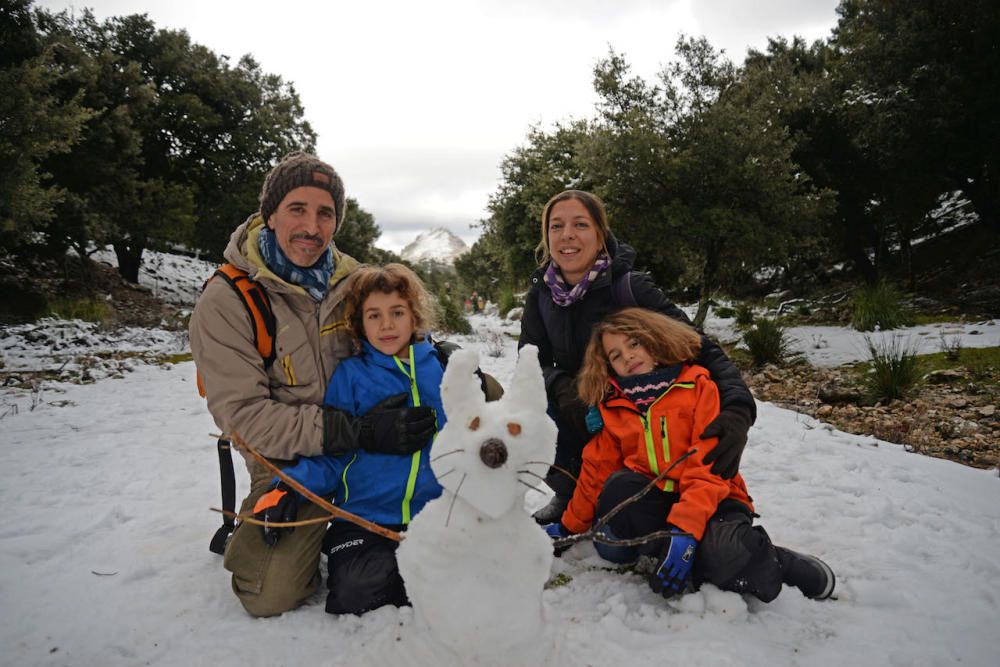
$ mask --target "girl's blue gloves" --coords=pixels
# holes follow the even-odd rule
[[[667,543],[662,553],[662,560],[658,568],[649,578],[649,584],[652,590],[666,598],[670,598],[684,591],[690,580],[698,541],[688,534],[682,533],[675,526],[668,526],[671,530],[679,533],[672,536]]]

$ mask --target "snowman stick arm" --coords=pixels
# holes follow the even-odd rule
[[[622,501],[592,525],[588,531],[553,540],[553,544],[556,549],[570,546],[575,543],[590,540],[594,540],[612,544],[625,544],[625,542],[609,542],[606,538],[597,540],[598,532],[618,513],[630,504],[637,501],[652,489],[656,484],[662,480],[679,464],[697,452],[697,448],[691,448],[684,454],[676,459],[671,465],[650,481],[647,485],[631,496]],[[664,536],[662,535],[655,534],[636,539],[647,541]],[[671,536],[676,533],[668,532]]]
[[[237,447],[246,451],[258,462],[281,479],[292,488],[312,502],[333,515],[355,524],[369,531],[398,542],[402,541],[402,535],[337,507],[328,501],[312,492],[285,473],[241,438],[235,430],[230,429],[230,434],[232,441]]]

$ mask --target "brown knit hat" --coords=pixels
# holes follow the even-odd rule
[[[285,156],[274,166],[265,179],[260,196],[260,212],[265,224],[288,193],[298,187],[309,186],[325,190],[331,194],[336,208],[336,226],[335,233],[340,231],[346,211],[345,192],[343,182],[335,170],[328,164],[320,160],[316,156],[300,151],[295,151]]]

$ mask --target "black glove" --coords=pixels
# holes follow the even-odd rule
[[[718,442],[714,448],[704,456],[704,463],[712,465],[711,472],[725,479],[730,479],[736,475],[739,470],[740,460],[746,444],[748,432],[752,422],[750,411],[742,407],[729,407],[722,410],[719,414],[705,429],[700,438],[718,437]]]
[[[323,453],[332,456],[342,455],[360,447],[370,452],[404,455],[412,454],[427,444],[436,431],[436,417],[433,410],[427,407],[406,407],[407,394],[401,393],[381,401],[362,417],[355,417],[344,411],[328,406],[323,407],[324,434],[323,439]]]
[[[588,406],[582,402],[578,396],[574,379],[566,375],[562,375],[552,383],[552,391],[559,413],[559,420],[563,426],[568,426],[582,441],[589,441],[591,437],[586,421]]]
[[[259,498],[253,509],[255,518],[261,521],[270,522],[290,522],[296,520],[298,504],[297,494],[283,481],[278,481],[272,489]],[[294,527],[283,528],[276,526],[265,525],[261,527],[263,532],[263,539],[268,545],[273,546],[277,543],[281,536],[283,531],[292,532]]]
[[[375,406],[365,415],[360,418],[357,442],[358,446],[370,452],[400,455],[408,455],[421,449],[428,444],[436,431],[436,415],[430,407],[406,407],[408,397],[403,393],[383,400]]]

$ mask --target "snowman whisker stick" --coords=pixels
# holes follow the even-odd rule
[[[599,519],[593,523],[590,529],[584,532],[553,540],[553,546],[557,549],[570,546],[578,542],[589,540],[594,540],[606,543],[626,546],[626,541],[611,541],[606,538],[598,539],[600,529],[604,527],[614,516],[630,504],[637,501],[647,493],[670,472],[679,464],[697,452],[698,448],[691,448],[686,453],[679,457],[667,468],[654,478],[644,487],[634,494],[617,505]],[[655,534],[637,538],[639,542],[627,541],[633,544],[639,544],[650,541],[659,537],[676,534],[671,531],[659,531],[664,534]]]
[[[314,493],[286,474],[278,467],[258,452],[244,440],[240,436],[235,430],[230,429],[230,438],[232,443],[252,456],[255,460],[277,476],[292,488],[312,502],[336,517],[341,518],[357,525],[369,531],[398,542],[402,541],[403,537],[400,533],[388,529],[335,506],[328,501]]]
[[[551,463],[540,461],[527,461],[524,465],[529,465],[534,464],[547,466],[552,469],[555,470],[571,479],[575,484],[577,480],[576,476],[564,468]]]
[[[449,525],[452,512],[455,502],[459,496],[459,493],[464,482],[468,474],[464,474],[458,485],[453,495],[449,508],[445,523],[445,528]]]
[[[453,454],[464,452],[465,450],[461,448],[458,448],[433,457],[430,460],[430,462],[434,462],[440,459]]]
[[[531,476],[539,480],[544,482],[545,478],[528,470],[525,469],[516,471],[519,474],[526,474]]]
[[[521,484],[527,487],[532,490],[544,495],[546,493],[541,489],[520,479],[516,480]]]

